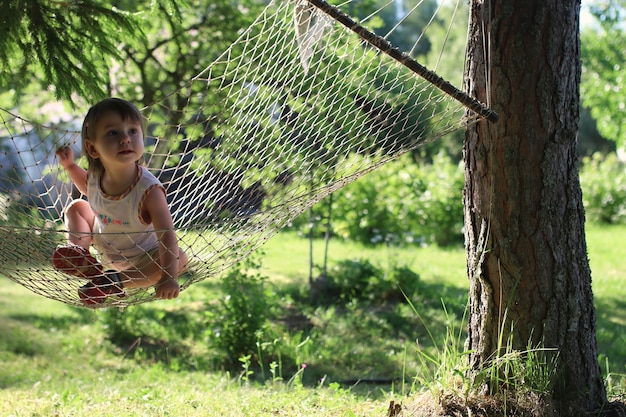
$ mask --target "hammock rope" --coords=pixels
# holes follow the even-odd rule
[[[478,120],[498,120],[493,111],[438,76],[339,9],[320,0],[272,2],[232,46],[181,89],[141,111],[146,119],[146,165],[161,181],[166,188],[180,247],[189,255],[189,270],[180,277],[181,290],[217,274],[245,258],[312,205],[349,183],[408,152]],[[80,152],[80,133],[73,127],[40,126],[0,108],[0,263],[3,275],[44,297],[82,307],[76,290],[87,281],[55,271],[50,260],[54,247],[66,241],[62,212],[71,200],[79,197],[54,158],[54,150],[65,144]],[[111,297],[97,307],[122,307],[154,300],[154,288],[128,290],[125,298]],[[177,109],[172,102],[185,100],[186,106]]]

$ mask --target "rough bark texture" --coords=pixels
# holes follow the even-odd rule
[[[500,114],[500,120],[496,125],[483,122],[468,128],[464,149],[466,165],[466,186],[464,192],[468,273],[470,281],[470,310],[468,347],[473,350],[470,360],[473,370],[485,368],[511,336],[512,347],[519,350],[541,346],[558,350],[558,373],[554,387],[554,399],[563,406],[560,415],[581,415],[582,411],[597,410],[606,403],[606,397],[597,360],[595,333],[595,316],[584,229],[584,213],[578,173],[578,156],[576,140],[578,127],[580,66],[579,59],[579,0],[472,0],[468,73],[468,91]]]

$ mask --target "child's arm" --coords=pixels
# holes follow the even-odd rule
[[[161,189],[155,188],[146,196],[144,203],[156,232],[159,242],[159,261],[161,268],[161,278],[155,285],[156,294],[157,298],[166,299],[176,298],[178,296],[180,289],[178,282],[179,266],[179,250],[177,237],[175,233],[172,219],[166,199],[165,194]]]
[[[74,151],[68,146],[63,146],[56,151],[55,153],[59,160],[60,165],[64,167],[74,184],[82,194],[87,195],[87,171],[74,163]]]

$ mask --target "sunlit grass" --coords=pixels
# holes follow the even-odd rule
[[[234,382],[225,376],[198,372],[181,374],[163,370],[158,367],[134,367],[127,364],[122,364],[115,368],[106,369],[99,373],[85,372],[84,377],[70,373],[60,378],[42,372],[42,378],[30,387],[4,389],[1,396],[0,415],[29,416],[33,415],[50,416],[60,415],[69,416],[113,416],[117,417],[138,416],[154,417],[165,416],[315,416],[360,416],[383,415],[384,403],[355,398],[345,392],[339,392],[330,388],[313,390],[301,388],[251,386]]]
[[[626,277],[626,231],[626,225],[601,226],[593,225],[587,225],[587,241],[594,293],[598,298],[602,298],[606,296],[624,299],[626,295],[626,287],[623,282]]]

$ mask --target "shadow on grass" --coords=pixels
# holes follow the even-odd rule
[[[624,379],[626,376],[626,335],[623,330],[626,325],[626,300],[606,296],[601,299],[596,298],[595,302],[596,306],[596,338],[598,345],[598,353],[600,357],[600,364],[605,375],[609,372],[614,373],[621,374]]]
[[[280,357],[264,357],[265,375],[269,377],[268,360],[281,361],[283,380],[289,380],[306,366],[302,376],[303,384],[313,386],[334,383],[371,397],[373,390],[381,392],[412,380],[416,363],[415,342],[419,338],[421,347],[430,348],[442,340],[451,322],[457,323],[463,315],[467,297],[467,289],[420,281],[416,292],[409,297],[415,311],[400,297],[386,301],[374,299],[364,302],[327,306],[313,305],[308,298],[308,291],[282,286],[276,292],[284,294],[300,292],[299,300],[286,309],[276,299],[274,308],[283,316],[270,319],[276,324],[286,327],[289,339]],[[208,372],[221,372],[207,354],[213,347],[198,348],[207,343],[207,312],[220,294],[219,281],[208,280],[189,289],[195,301],[175,308],[164,309],[159,305],[140,306],[120,312],[111,311],[96,315],[90,310],[71,307],[35,295],[8,280],[0,285],[0,328],[6,336],[0,344],[7,356],[1,360],[33,358],[49,361],[62,360],[59,355],[68,338],[81,337],[81,327],[99,322],[106,330],[108,340],[114,345],[115,355],[151,364],[161,363],[173,370],[202,370]],[[17,380],[6,374],[7,378],[0,376],[3,385]],[[311,344],[300,348],[295,346],[308,337]],[[238,375],[240,364],[235,362],[236,371],[232,375]],[[444,313],[442,299],[448,313]],[[94,328],[86,331],[102,332]],[[70,355],[80,354],[71,350]],[[262,375],[256,370],[255,377]]]
[[[66,330],[70,329],[74,327],[95,322],[94,321],[94,313],[88,309],[73,308],[72,314],[57,315],[46,313],[14,313],[7,316],[6,317],[14,320],[29,324],[43,330],[53,331]]]
[[[410,387],[419,365],[416,340],[420,349],[436,350],[444,340],[449,329],[465,332],[463,320],[467,302],[467,289],[436,283],[420,282],[418,290],[409,298],[410,302],[387,302],[372,300],[340,304],[341,303],[318,305],[309,301],[300,289],[300,300],[295,303],[302,311],[296,310],[293,305],[285,314],[283,322],[289,323],[288,317],[299,317],[291,332],[300,331],[314,340],[310,350],[300,355],[306,364],[302,381],[305,385],[315,386],[324,383],[337,383],[343,388],[349,388],[358,395],[372,396],[375,391],[381,392],[397,391],[404,387]],[[287,372],[295,373],[302,364],[294,363],[286,368]],[[296,287],[284,289],[297,299]]]
[[[28,321],[19,318],[5,317],[0,317],[0,330],[2,334],[0,341],[0,388],[7,388],[11,386],[23,384],[32,384],[40,367],[48,363],[58,361],[60,349],[59,339],[50,336],[49,330],[39,328]]]

